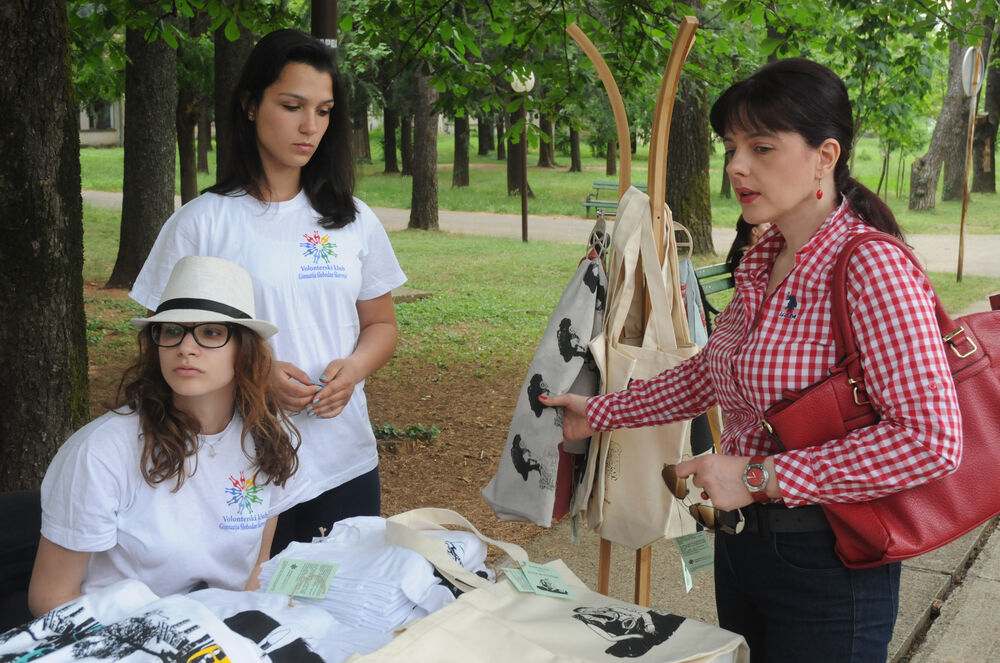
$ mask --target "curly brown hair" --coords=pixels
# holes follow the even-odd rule
[[[186,476],[184,469],[186,458],[197,455],[199,424],[194,418],[173,406],[173,394],[160,369],[158,347],[152,342],[151,325],[138,332],[139,355],[137,362],[125,371],[118,389],[118,409],[125,408],[139,413],[144,440],[141,462],[143,477],[151,486],[176,477],[175,491],[181,487]],[[231,342],[237,343],[235,366],[235,410],[243,419],[241,442],[244,454],[255,463],[254,469],[267,476],[260,484],[274,483],[281,487],[297,470],[300,435],[279,404],[278,395],[269,378],[272,362],[270,350],[258,334],[240,325],[234,325]],[[248,435],[252,438],[254,449],[247,450]]]

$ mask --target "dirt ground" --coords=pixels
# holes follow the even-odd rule
[[[387,516],[417,507],[442,507],[454,510],[465,516],[487,536],[522,544],[544,530],[532,524],[499,521],[481,495],[481,491],[495,473],[524,375],[494,371],[480,377],[481,369],[459,366],[443,369],[423,361],[395,359],[369,379],[366,388],[371,421],[376,424],[388,423],[402,429],[415,424],[438,427],[440,433],[429,442],[380,441],[380,466],[383,516]],[[91,415],[98,416],[113,402],[122,373],[134,359],[131,349],[112,351],[100,343],[90,351]],[[99,283],[87,283],[84,298],[127,298],[127,291],[101,289]]]

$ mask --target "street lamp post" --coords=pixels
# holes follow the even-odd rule
[[[514,74],[511,81],[511,85],[514,92],[523,95],[521,106],[522,134],[521,139],[521,179],[520,188],[521,192],[522,236],[522,242],[528,242],[527,205],[527,119],[526,106],[527,96],[534,87],[535,79],[533,72],[528,72],[527,77],[522,79],[519,75]]]

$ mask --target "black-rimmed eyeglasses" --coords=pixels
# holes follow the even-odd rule
[[[189,333],[193,336],[198,345],[207,349],[214,349],[223,347],[229,342],[233,331],[233,325],[229,323],[202,323],[194,325],[186,325],[169,322],[151,324],[151,333],[152,341],[156,346],[166,348],[175,347],[181,344],[185,336]]]

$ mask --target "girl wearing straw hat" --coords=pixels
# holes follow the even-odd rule
[[[392,357],[398,335],[391,291],[406,281],[384,230],[372,210],[352,195],[354,180],[348,98],[324,44],[298,30],[278,30],[261,39],[247,60],[228,108],[233,131],[225,153],[232,157],[220,166],[218,183],[176,212],[165,224],[129,295],[147,308],[154,308],[173,263],[182,256],[193,254],[225,257],[245,267],[253,275],[257,310],[282,328],[271,342],[276,361],[272,376],[285,410],[299,415],[294,419],[302,437],[302,469],[311,487],[306,502],[281,515],[275,540],[275,553],[292,540],[307,541],[337,520],[358,515],[381,516],[378,456],[363,389],[365,379]]]
[[[201,586],[236,589],[254,585],[257,565],[268,558],[277,513],[294,502],[295,495],[281,488],[297,469],[297,434],[278,405],[278,397],[268,379],[272,361],[265,340],[278,330],[272,323],[256,318],[251,278],[242,267],[220,258],[189,256],[177,262],[154,316],[131,320],[139,329],[139,360],[124,376],[120,388],[121,407],[92,421],[69,438],[55,456],[42,482],[42,534],[29,589],[29,606],[36,616],[88,592],[126,578],[139,579],[158,595],[182,593]]]

